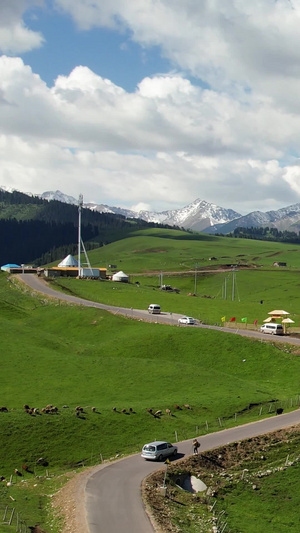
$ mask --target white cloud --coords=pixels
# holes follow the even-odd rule
[[[80,29],[88,29],[99,26],[120,27],[129,30],[133,39],[144,47],[159,46],[163,54],[178,67],[206,81],[216,88],[232,92],[236,90],[239,85],[271,96],[283,106],[299,108],[299,99],[300,81],[299,74],[300,52],[299,42],[300,0],[252,0],[248,3],[243,0],[200,0],[137,0],[128,2],[127,0],[112,0],[108,3],[101,0],[56,0],[56,5],[71,15]]]
[[[30,7],[43,4],[43,0],[3,0],[0,4],[0,52],[7,54],[16,54],[30,51],[41,46],[44,42],[44,38],[40,32],[35,32],[26,27],[22,18],[25,11]]]
[[[272,108],[268,101],[258,101],[250,95],[247,105],[234,100],[229,96],[200,88],[178,75],[161,76],[142,80],[135,93],[128,93],[85,67],[78,67],[67,77],[60,76],[51,89],[18,58],[0,57],[0,59],[0,126],[1,138],[0,181],[1,185],[22,184],[23,189],[37,193],[49,188],[60,189],[73,196],[84,189],[90,200],[121,205],[120,197],[124,206],[142,203],[154,209],[175,208],[198,197],[240,211],[262,208],[269,204],[293,203],[297,190],[291,172],[281,168],[278,159],[294,137],[299,138],[300,124],[296,117],[287,117],[282,111]],[[288,126],[281,128],[281,124],[288,121]]]
[[[67,76],[59,76],[51,89],[20,58],[0,57],[0,184],[38,193],[51,189],[59,189],[73,197],[84,191],[85,200],[127,207],[134,205],[159,210],[179,207],[198,198],[245,213],[254,210],[274,209],[300,201],[299,148],[297,142],[300,136],[299,97],[300,90],[298,32],[300,13],[300,0],[253,0],[247,3],[243,0],[133,0],[110,0],[55,0],[56,8],[71,15],[81,30],[103,26],[129,31],[130,37],[144,47],[159,46],[162,52],[181,73],[175,70],[164,74],[143,78],[132,94],[93,72],[86,66],[78,66]],[[11,0],[0,7],[0,49],[13,53],[29,50],[42,44],[41,35],[26,28],[22,18],[26,8],[38,3],[34,0]],[[187,77],[191,75],[208,83],[207,88]]]

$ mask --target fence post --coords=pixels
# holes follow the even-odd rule
[[[12,523],[13,518],[15,510],[15,508],[13,508],[11,514],[8,524],[11,525]]]
[[[7,515],[8,510],[8,506],[6,506],[4,512],[3,518],[3,522],[5,523]]]

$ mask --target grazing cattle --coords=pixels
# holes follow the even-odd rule
[[[25,404],[23,407],[25,411],[29,410],[30,409],[29,405]]]
[[[21,477],[22,475],[22,473],[17,469],[15,469],[14,472],[16,475]]]
[[[45,458],[41,457],[39,459],[38,458],[36,462],[38,466],[39,465],[46,467],[47,466],[48,466],[49,463],[48,462]]]
[[[0,412],[8,412],[8,408],[6,407],[1,407],[0,410]]]
[[[191,406],[188,404],[184,404],[184,407],[187,409],[191,409]]]
[[[96,407],[92,407],[91,410],[92,412],[96,412],[97,408]]]
[[[283,413],[283,408],[277,408],[276,411],[277,416],[278,415]]]
[[[174,407],[175,409],[179,410],[183,409],[177,404],[175,404]]]
[[[147,411],[148,413],[153,414],[153,409],[152,408],[148,408]]]
[[[83,412],[83,407],[79,406],[76,406],[75,411],[78,412]]]
[[[158,417],[158,416],[162,415],[162,411],[161,410],[157,410],[154,414],[154,416]]]
[[[166,414],[171,415],[172,413],[170,409],[166,409]]]
[[[34,526],[29,526],[29,531],[30,529],[31,533],[45,533],[45,531],[41,529],[39,525],[38,524]]]
[[[124,407],[121,411],[122,413],[126,413],[127,411]]]

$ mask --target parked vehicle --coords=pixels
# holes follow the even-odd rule
[[[177,447],[170,443],[165,441],[154,441],[143,446],[142,451],[141,457],[147,460],[155,460],[162,461],[166,458],[170,456],[176,456],[178,452]]]
[[[268,324],[264,324],[260,327],[260,331],[267,334],[278,335],[283,335],[284,333],[284,329],[282,325],[283,324],[269,323]]]
[[[192,317],[186,317],[188,316],[180,318],[178,320],[178,324],[182,324],[193,325],[196,323],[195,319]]]
[[[150,304],[148,307],[148,312],[152,314],[159,314],[161,313],[161,309],[160,305],[156,304]]]

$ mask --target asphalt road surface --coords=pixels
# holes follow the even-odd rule
[[[108,465],[100,465],[88,479],[86,486],[85,502],[87,523],[90,533],[153,533],[154,530],[144,508],[141,497],[141,482],[150,473],[160,468],[167,468],[154,462],[143,460],[139,454],[124,459],[115,461]],[[225,430],[199,437],[202,452],[219,446],[270,432],[300,423],[300,408],[293,412],[276,416],[271,416],[267,419],[230,429]],[[112,307],[57,292],[35,275],[25,274],[18,277],[33,289],[51,297],[77,304],[103,309],[129,317],[162,323],[177,324],[178,318],[183,315],[168,313],[163,313],[159,315],[149,315],[147,311]],[[199,325],[195,327],[207,327],[235,334],[274,341],[274,337],[267,338],[258,332],[243,330],[234,330],[224,327]],[[192,454],[191,440],[178,443],[178,459]],[[276,342],[300,344],[300,340],[289,337],[282,337],[276,336]]]

